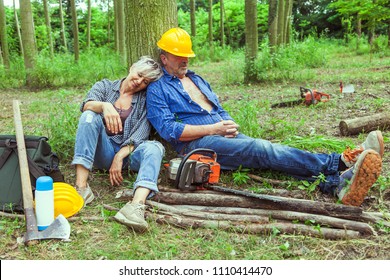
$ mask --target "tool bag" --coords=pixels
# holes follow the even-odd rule
[[[19,164],[17,144],[15,135],[0,135],[0,211],[8,211],[23,212],[23,198]],[[55,153],[53,153],[51,147],[48,142],[48,138],[40,136],[25,136],[25,142],[32,189],[34,194],[36,179],[41,176],[48,176],[52,177],[54,182],[63,182],[64,178],[59,168],[59,159]]]

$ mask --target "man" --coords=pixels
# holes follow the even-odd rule
[[[177,152],[184,154],[196,148],[206,148],[214,150],[217,154],[218,161],[222,169],[234,170],[241,166],[246,168],[267,169],[283,172],[303,180],[314,181],[316,176],[324,174],[327,179],[318,186],[325,193],[331,193],[338,196],[344,204],[360,206],[370,188],[380,175],[384,150],[383,138],[380,131],[371,132],[363,144],[353,150],[348,149],[342,154],[316,154],[270,142],[265,140],[251,138],[239,132],[239,125],[235,123],[232,117],[223,109],[211,87],[204,79],[188,69],[189,58],[196,56],[192,50],[192,42],[187,32],[179,28],[172,28],[162,35],[157,44],[161,51],[160,57],[164,73],[163,77],[159,80],[150,84],[147,90],[147,117],[158,133],[174,147]]]

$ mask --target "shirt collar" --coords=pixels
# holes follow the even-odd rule
[[[164,75],[165,78],[171,80],[176,79],[177,77],[170,74],[169,74],[165,68],[166,67],[161,68],[163,69]],[[187,70],[186,76],[191,76],[195,74],[195,72],[191,70]]]

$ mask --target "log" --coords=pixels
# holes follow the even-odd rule
[[[330,203],[298,199],[280,197],[267,195],[260,195],[252,194],[254,197],[249,197],[236,195],[222,194],[206,194],[201,191],[191,193],[161,192],[156,195],[154,199],[156,201],[168,204],[183,204],[209,206],[238,207],[246,208],[281,210],[290,210],[300,212],[325,215],[328,216],[344,218],[352,220],[359,220],[362,212],[361,208],[352,206]],[[124,199],[128,199],[125,195]]]
[[[344,229],[357,231],[364,235],[377,235],[376,231],[367,223],[360,222],[337,218],[327,216],[304,213],[289,211],[255,209],[232,207],[211,207],[205,206],[183,205],[178,205],[174,207],[177,210],[181,210],[181,212],[175,212],[185,215],[192,212],[213,213],[223,213],[233,215],[254,215],[263,216],[272,219],[303,222],[312,221],[313,223],[334,228]],[[162,207],[160,203],[150,202],[150,204],[159,208]]]
[[[348,239],[361,237],[360,233],[356,231],[325,228],[316,229],[311,226],[287,223],[257,224],[250,223],[248,224],[239,224],[227,221],[219,221],[196,219],[175,215],[161,214],[154,213],[148,214],[148,218],[154,219],[157,223],[170,225],[181,228],[200,228],[217,229],[236,232],[255,234],[272,234],[276,229],[283,234],[298,234],[335,240],[338,239]]]
[[[341,135],[345,136],[350,135],[354,135],[358,134],[362,132],[368,132],[376,130],[387,130],[390,126],[390,112],[384,112],[368,116],[361,117],[340,121],[339,126],[340,131]]]

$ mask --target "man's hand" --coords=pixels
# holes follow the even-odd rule
[[[215,133],[213,134],[221,135],[230,138],[235,137],[237,136],[239,132],[238,131],[239,125],[234,122],[235,121],[229,120],[224,120],[220,122],[219,122],[214,125]]]
[[[122,123],[119,114],[111,103],[105,102],[102,107],[103,110],[103,114],[107,129],[111,132],[115,134],[122,131]]]

